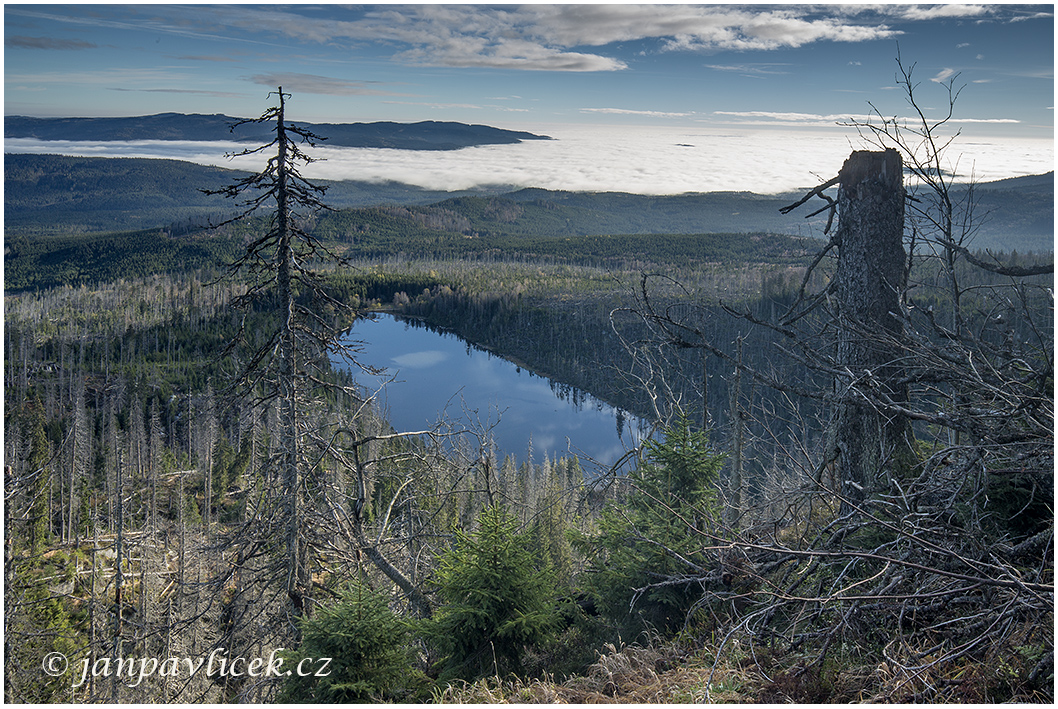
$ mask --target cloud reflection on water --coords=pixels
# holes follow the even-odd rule
[[[450,357],[447,353],[436,350],[429,350],[409,353],[397,356],[392,359],[393,363],[402,368],[424,369],[432,367],[445,361]]]

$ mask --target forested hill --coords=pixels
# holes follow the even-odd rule
[[[454,222],[453,230],[465,234],[543,236],[669,233],[683,234],[762,232],[821,236],[825,214],[806,221],[807,207],[787,216],[778,211],[801,195],[761,195],[745,192],[721,192],[660,196],[525,189],[500,195],[499,191],[474,190],[455,193],[432,191],[398,183],[319,182],[327,186],[326,203],[336,208],[396,205],[408,207],[421,223],[429,219]],[[5,154],[5,235],[67,235],[71,233],[133,230],[205,222],[207,217],[227,213],[233,206],[221,197],[208,198],[199,191],[234,181],[241,173],[172,160],[153,160],[133,158],[78,158],[50,155]],[[1043,253],[1053,249],[1053,173],[980,185],[976,195],[982,220],[973,247]]]
[[[205,224],[208,217],[226,214],[233,209],[232,201],[221,196],[206,196],[201,190],[221,188],[247,174],[242,172],[175,160],[132,158],[106,158],[27,154],[5,154],[4,159],[4,227],[6,235],[24,234],[43,235],[130,230],[188,223]],[[320,182],[329,186],[326,198],[328,204],[336,208],[379,204],[427,204],[451,197],[451,193],[431,191],[400,183]]]
[[[156,140],[230,141],[258,143],[271,141],[273,129],[267,124],[246,123],[231,129],[241,119],[220,114],[205,115],[198,114],[164,113],[149,116],[86,118],[41,118],[22,116],[6,116],[4,123],[5,138],[34,138],[42,140],[103,141]],[[484,125],[431,121],[406,123],[388,122],[320,124],[296,122],[296,126],[325,137],[327,144],[332,146],[386,148],[421,150],[451,150],[480,145],[517,143],[526,140],[547,140],[551,138],[522,131],[512,131]]]

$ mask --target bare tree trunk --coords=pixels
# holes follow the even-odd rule
[[[286,527],[285,534],[287,569],[286,587],[294,617],[301,616],[308,610],[305,605],[310,588],[307,565],[301,542],[301,519],[298,462],[297,407],[297,356],[295,324],[295,308],[291,269],[293,256],[291,215],[287,180],[288,146],[284,120],[284,96],[280,87],[279,94],[280,102],[277,117],[277,230],[279,237],[277,258],[278,264],[277,280],[279,303],[281,309],[279,377],[280,395],[280,426],[284,506]]]
[[[89,640],[88,658],[93,666],[96,660],[98,647],[97,642],[95,613],[99,603],[97,596],[97,580],[98,568],[96,554],[99,547],[98,523],[96,510],[93,509],[91,521],[93,536],[90,557],[92,572],[90,576],[90,602],[88,606]],[[95,678],[90,674],[88,680],[88,696],[95,696]]]
[[[894,149],[882,152],[856,151],[846,160],[839,175],[838,205],[840,216],[838,231],[839,255],[836,282],[839,327],[838,364],[844,371],[836,383],[839,401],[836,423],[836,440],[843,498],[854,503],[865,498],[880,478],[884,468],[909,449],[910,425],[904,416],[887,416],[869,405],[858,390],[878,386],[895,402],[906,402],[908,395],[907,385],[899,383],[899,352],[894,341],[902,333],[900,298],[906,287],[906,254],[903,247],[904,195],[901,155]]]
[[[313,308],[322,301],[341,310],[341,303],[327,293],[321,277],[308,266],[322,257],[339,263],[343,260],[300,227],[299,218],[325,208],[319,198],[326,189],[307,182],[298,172],[297,162],[313,162],[299,147],[300,142],[315,146],[320,137],[285,121],[285,100],[289,95],[278,89],[279,103],[257,118],[235,123],[274,123],[275,139],[267,144],[231,155],[249,155],[274,148],[278,151],[263,170],[220,189],[202,192],[240,199],[240,213],[216,227],[237,222],[276,202],[267,232],[247,245],[245,254],[228,267],[229,277],[247,276],[247,290],[233,301],[240,308],[267,300],[266,306],[276,313],[277,325],[263,344],[251,344],[242,332],[228,345],[233,348],[250,347],[247,364],[229,390],[257,398],[261,384],[267,388],[265,399],[275,401],[277,418],[273,437],[275,454],[265,474],[274,479],[280,514],[268,517],[269,527],[259,532],[281,540],[283,555],[275,580],[286,593],[285,610],[290,622],[287,637],[298,639],[297,619],[311,615],[312,555],[309,497],[305,493],[307,469],[304,450],[316,442],[310,434],[301,430],[299,406],[304,406],[318,386],[329,387],[311,374],[314,358],[325,352],[342,351],[341,331]],[[312,305],[303,305],[301,300],[312,298]]]
[[[741,403],[742,348],[743,338],[740,334],[736,341],[737,355],[737,361],[730,390],[730,413],[732,429],[732,447],[730,476],[728,484],[728,505],[726,511],[726,523],[734,528],[741,516],[742,501],[743,473],[742,457],[744,441],[744,415]]]
[[[115,568],[115,579],[114,630],[112,650],[112,658],[116,659],[123,657],[122,633],[123,607],[123,579],[122,564],[124,552],[123,537],[123,520],[122,456],[119,448],[117,462],[116,489],[117,525]],[[119,673],[115,673],[112,678],[111,685],[111,702],[115,703],[119,702],[119,688],[120,684]]]

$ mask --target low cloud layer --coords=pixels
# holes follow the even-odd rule
[[[834,131],[789,131],[780,129],[752,131],[682,128],[633,128],[606,126],[550,126],[539,131],[554,136],[556,140],[471,148],[455,151],[421,151],[320,147],[311,153],[322,160],[302,170],[310,179],[396,181],[437,190],[460,190],[483,186],[533,187],[579,191],[618,191],[647,194],[721,191],[782,192],[813,186],[835,175],[852,149],[867,149],[856,136]],[[251,170],[259,168],[259,156],[228,161],[223,155],[241,147],[235,144],[158,141],[95,144],[8,139],[4,144],[8,152],[43,152],[95,156],[170,158]],[[1053,141],[1045,140],[966,139],[949,153],[963,174],[972,170],[978,180],[986,181],[1053,170]]]

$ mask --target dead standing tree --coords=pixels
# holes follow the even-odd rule
[[[268,144],[236,153],[241,156],[274,150],[264,169],[214,193],[240,199],[241,211],[223,224],[239,222],[268,209],[267,230],[249,239],[243,256],[229,267],[227,276],[247,289],[233,304],[248,312],[242,331],[223,354],[238,362],[240,370],[230,391],[247,396],[255,407],[274,407],[276,422],[272,435],[272,453],[265,476],[243,493],[253,500],[242,523],[228,527],[217,539],[216,548],[231,556],[231,562],[210,584],[215,591],[211,603],[223,596],[228,629],[222,642],[231,651],[238,635],[249,633],[246,642],[265,643],[269,640],[250,628],[275,628],[266,617],[281,618],[277,641],[286,642],[300,635],[298,620],[311,615],[318,591],[334,595],[313,578],[313,572],[352,575],[358,564],[343,569],[336,559],[359,560],[361,552],[410,597],[419,614],[429,615],[429,604],[421,590],[368,539],[363,527],[370,489],[365,476],[375,461],[371,451],[379,441],[419,435],[413,432],[381,437],[365,433],[375,416],[369,411],[373,396],[332,376],[331,357],[339,357],[352,367],[379,374],[355,360],[359,344],[347,338],[348,322],[357,315],[353,307],[331,296],[313,262],[347,265],[345,260],[302,227],[327,206],[320,201],[324,188],[306,181],[299,173],[298,164],[313,162],[300,145],[315,146],[322,138],[285,120],[285,95],[280,86],[277,105],[247,123],[274,123],[276,138]]]
[[[729,608],[728,631],[720,650],[735,636],[754,644],[786,639],[799,664],[781,674],[793,684],[822,675],[824,660],[839,646],[846,659],[869,668],[857,696],[890,701],[980,701],[984,698],[1053,699],[1053,283],[1040,277],[1053,273],[1053,264],[1023,265],[1015,255],[974,255],[968,248],[981,215],[974,215],[973,185],[958,189],[942,155],[951,142],[939,135],[953,111],[931,121],[918,107],[909,68],[898,76],[918,120],[886,119],[858,126],[881,152],[854,153],[839,174],[782,211],[788,212],[817,195],[827,201],[827,234],[836,216],[840,225],[807,268],[797,296],[786,312],[769,321],[728,307],[729,313],[777,334],[774,351],[838,385],[817,387],[746,365],[739,370],[766,387],[823,402],[833,411],[830,443],[817,452],[820,464],[803,468],[802,490],[789,501],[840,498],[842,511],[837,517],[805,515],[783,530],[782,519],[758,516],[740,529],[716,531],[686,522],[688,531],[725,554],[747,558],[745,581],[739,591],[711,588],[704,573],[702,607]],[[669,345],[702,347],[734,365],[735,357],[703,339],[700,324],[656,306],[644,289],[642,318]],[[842,476],[841,486],[818,484],[828,466]],[[905,169],[922,193],[905,194],[901,181]],[[910,435],[912,422],[921,438],[913,458]],[[837,200],[823,193],[839,184]],[[958,93],[949,85],[949,105]]]
[[[836,391],[837,407],[830,455],[836,460],[841,477],[841,493],[844,500],[862,500],[874,486],[885,465],[904,456],[910,450],[911,424],[903,414],[881,412],[860,394],[861,386],[879,387],[896,403],[907,403],[908,388],[899,364],[899,351],[892,344],[902,333],[901,303],[906,287],[906,255],[903,245],[905,195],[901,155],[893,148],[883,152],[855,151],[845,162],[838,177],[839,224],[835,239],[839,253],[835,278],[835,292],[838,330]]]
[[[235,386],[254,398],[257,405],[274,404],[279,412],[272,463],[280,490],[278,504],[262,505],[268,516],[248,520],[230,540],[244,546],[245,555],[255,556],[274,539],[282,539],[282,569],[273,569],[282,576],[290,619],[295,619],[311,612],[311,563],[305,528],[306,477],[311,466],[302,442],[306,435],[306,424],[300,418],[311,390],[326,386],[329,354],[338,354],[353,363],[354,349],[342,343],[344,329],[335,314],[349,309],[329,295],[310,263],[321,258],[340,264],[344,260],[301,227],[301,223],[326,207],[320,200],[325,188],[306,181],[299,173],[298,165],[315,161],[301,150],[300,144],[316,145],[322,138],[285,120],[285,100],[290,96],[280,89],[275,93],[279,101],[258,118],[239,122],[233,128],[246,123],[274,124],[275,138],[268,144],[234,154],[241,157],[274,149],[264,169],[221,189],[205,192],[240,199],[240,212],[222,224],[240,222],[267,208],[271,213],[267,229],[259,236],[251,237],[242,257],[229,267],[227,277],[243,279],[247,290],[233,305],[250,311],[255,306],[275,313],[276,320],[262,340],[253,343],[243,358]],[[233,354],[250,339],[241,332],[224,354]]]
[[[816,261],[836,246],[838,253],[836,273],[828,291],[838,335],[834,356],[823,366],[835,376],[835,389],[829,398],[835,406],[825,463],[837,465],[841,478],[840,492],[847,514],[856,502],[864,500],[888,465],[909,458],[912,433],[909,419],[898,411],[878,409],[874,397],[863,396],[868,388],[881,391],[887,400],[902,406],[909,399],[906,378],[899,365],[900,349],[897,344],[903,332],[902,304],[907,282],[907,256],[903,245],[905,202],[902,159],[898,150],[854,151],[846,161],[837,177],[816,188],[798,202],[783,209],[785,214],[817,194],[840,214],[837,231]],[[730,356],[709,345],[693,324],[674,320],[669,312],[655,312],[644,281],[642,285],[643,317],[668,342],[678,347],[701,347],[728,360]],[[823,194],[824,189],[839,184],[837,202]],[[743,369],[741,361],[735,363],[737,373]],[[746,312],[740,316],[756,321]]]

